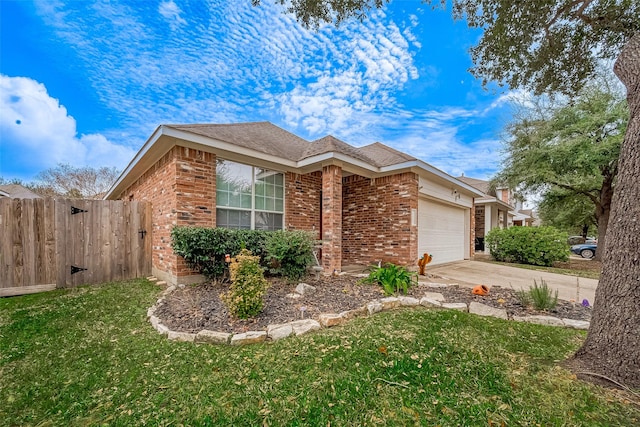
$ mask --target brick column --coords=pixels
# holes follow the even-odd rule
[[[323,167],[322,180],[322,227],[323,231],[322,258],[322,263],[326,273],[331,273],[335,270],[340,271],[341,267],[342,245],[342,167],[333,165]]]

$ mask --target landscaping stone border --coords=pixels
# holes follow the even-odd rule
[[[147,317],[153,328],[170,340],[186,342],[237,345],[243,345],[263,342],[276,341],[294,335],[299,336],[323,328],[328,328],[340,325],[353,318],[367,316],[383,311],[404,307],[413,307],[422,306],[428,308],[439,308],[457,310],[477,315],[504,319],[508,319],[506,310],[493,307],[478,302],[464,303],[446,303],[443,294],[431,292],[419,300],[415,298],[403,296],[397,297],[388,297],[372,301],[359,308],[339,313],[321,313],[318,321],[311,319],[303,319],[281,324],[269,325],[264,331],[249,331],[242,333],[231,333],[207,330],[202,330],[197,333],[191,333],[172,331],[160,322],[159,318],[154,315],[157,308],[169,294],[175,290],[176,286],[172,285],[163,291],[160,297],[154,305],[147,310]],[[551,316],[533,315],[521,317],[513,316],[514,321],[587,330],[591,322],[571,319],[563,319]],[[154,281],[153,276],[147,280]],[[163,281],[156,284],[164,284]]]

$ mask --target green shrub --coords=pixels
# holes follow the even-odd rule
[[[530,286],[528,291],[518,291],[517,294],[520,301],[524,306],[532,306],[538,310],[548,310],[556,307],[558,300],[558,290],[554,292],[550,289],[545,281],[542,278],[540,287],[534,279],[534,286]]]
[[[569,252],[566,244],[567,234],[559,231],[552,227],[512,227],[507,229],[493,229],[486,236],[485,241],[493,258],[498,261],[545,266],[551,266],[554,262],[568,260]]]
[[[290,280],[298,280],[306,274],[308,266],[314,262],[313,249],[315,239],[313,233],[302,231],[276,231],[269,233],[266,243],[267,263],[270,273],[283,276]]]
[[[260,265],[268,269],[271,274],[281,275],[291,280],[296,280],[305,275],[306,269],[314,261],[313,254],[314,237],[312,233],[301,231],[282,231],[238,230],[219,228],[184,226],[175,226],[172,231],[172,250],[178,255],[184,258],[189,267],[202,274],[210,280],[222,276],[226,270],[225,257],[226,253],[233,256],[239,253],[241,249],[246,248],[260,258]]]
[[[262,311],[264,304],[264,296],[268,287],[268,283],[264,277],[263,270],[260,266],[260,256],[252,256],[250,251],[246,249],[242,249],[238,255],[232,260],[229,266],[231,281],[231,285],[228,292],[221,294],[221,299],[225,304],[233,316],[243,319],[256,316]]]
[[[175,253],[185,259],[189,267],[202,274],[210,280],[223,275],[226,269],[225,254],[233,255],[238,254],[242,248],[246,248],[263,261],[265,256],[265,244],[269,232],[257,230],[235,230],[223,228],[216,228],[185,226],[175,226],[172,231],[172,248]]]
[[[408,290],[413,284],[417,282],[417,274],[409,271],[404,267],[395,265],[390,263],[388,263],[381,267],[374,267],[374,269],[370,271],[369,276],[362,280],[366,283],[379,284],[383,289],[386,295],[391,295],[398,292],[406,294]]]

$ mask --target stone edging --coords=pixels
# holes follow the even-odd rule
[[[281,324],[275,324],[267,326],[266,331],[249,331],[238,334],[217,331],[203,330],[197,333],[190,333],[173,331],[163,324],[155,314],[156,309],[163,301],[165,297],[175,290],[176,286],[172,285],[165,289],[157,301],[147,312],[147,318],[155,329],[170,340],[187,342],[238,345],[250,344],[268,341],[276,341],[294,335],[302,335],[315,330],[336,326],[356,317],[361,317],[401,307],[414,307],[421,306],[429,308],[441,308],[466,312],[477,315],[508,319],[507,311],[476,302],[467,303],[446,303],[441,293],[429,292],[421,299],[406,296],[394,297],[388,297],[372,301],[359,308],[339,313],[324,313],[319,315],[319,321],[308,319],[299,320]],[[563,319],[551,316],[534,315],[525,317],[514,316],[511,320],[546,325],[587,330],[591,322],[581,320]],[[443,287],[441,284],[433,287]],[[164,284],[162,281],[156,284]]]

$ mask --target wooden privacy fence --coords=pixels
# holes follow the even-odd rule
[[[16,199],[0,198],[0,296],[16,295],[68,287],[141,277],[151,274],[151,204],[146,202],[124,201],[46,199]]]

